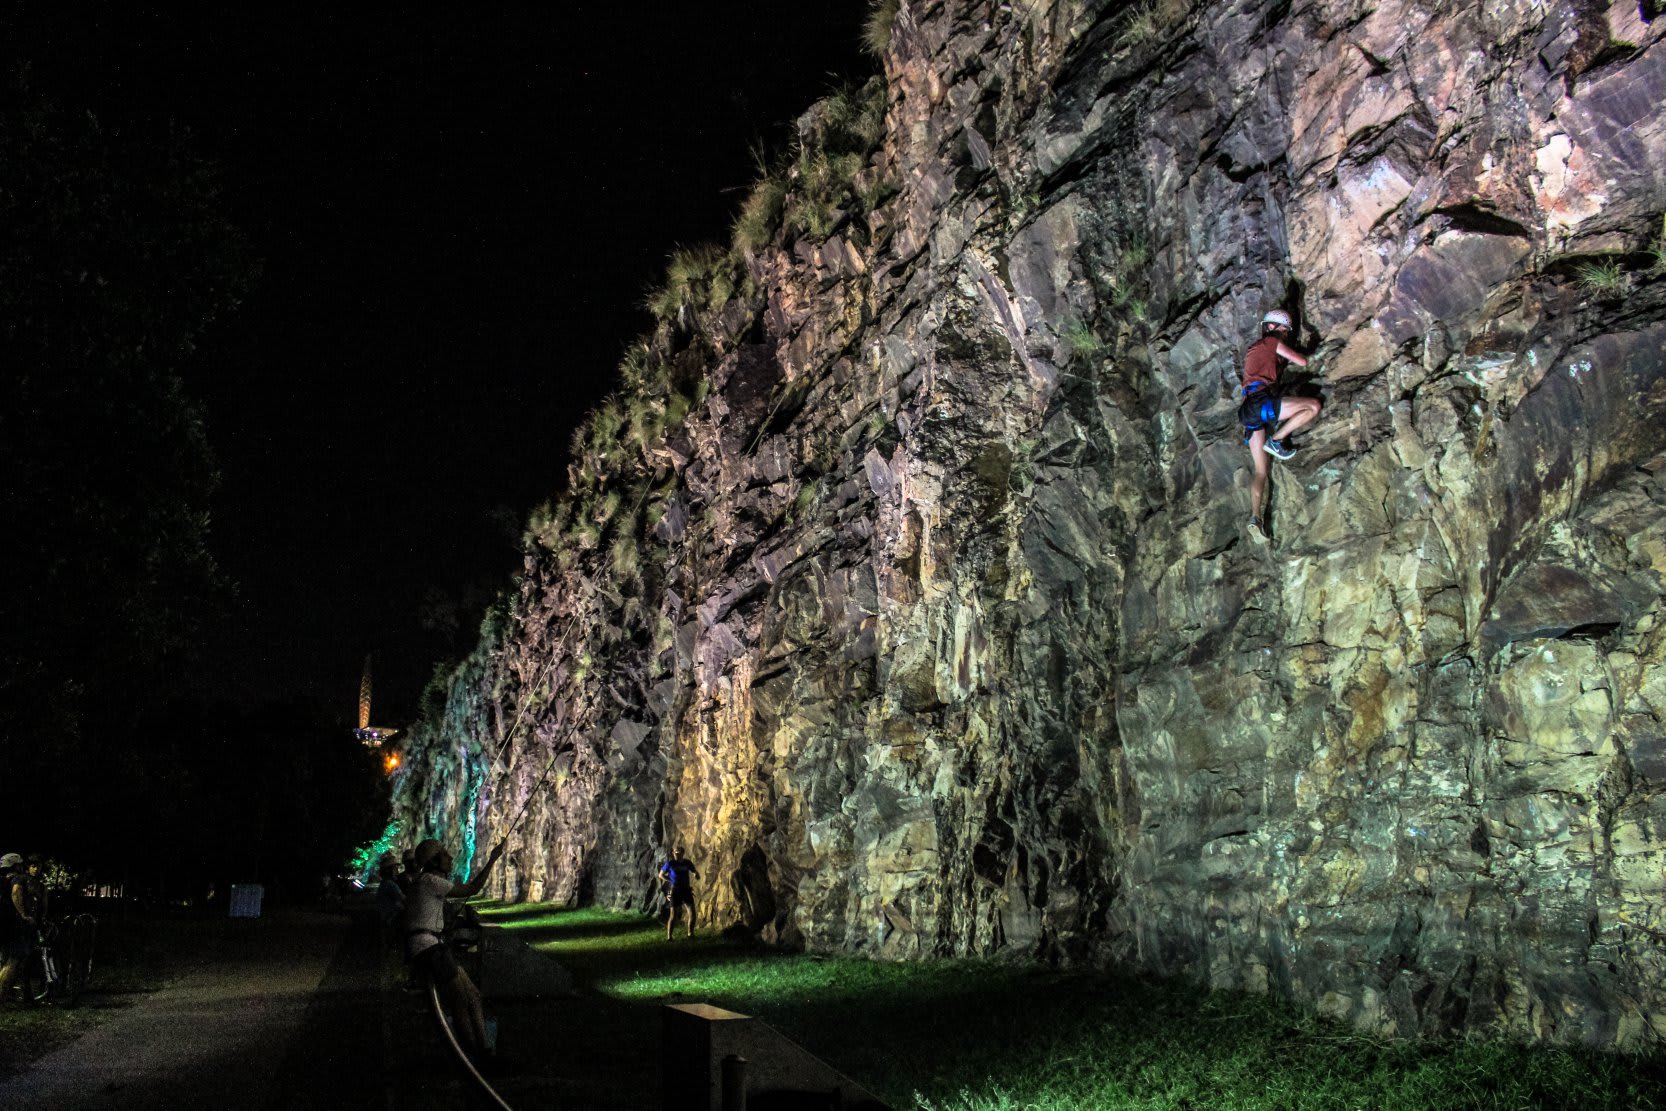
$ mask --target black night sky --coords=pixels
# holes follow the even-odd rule
[[[526,510],[562,488],[570,428],[610,387],[621,349],[650,323],[639,305],[675,245],[727,238],[728,223],[754,174],[753,145],[781,151],[795,116],[843,80],[867,76],[876,64],[859,52],[863,0],[819,5],[605,4],[442,7],[223,5],[213,9],[19,3],[0,14],[0,51],[10,72],[26,62],[31,87],[64,107],[140,133],[187,127],[192,149],[218,166],[226,214],[247,237],[263,272],[238,312],[210,329],[182,374],[203,410],[223,481],[213,503],[212,551],[239,586],[237,614],[209,653],[214,685],[234,701],[303,696],[351,716],[363,653],[376,650],[378,720],[404,726],[435,663],[467,649],[490,591],[508,584]]]

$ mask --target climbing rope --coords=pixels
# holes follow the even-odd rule
[[[515,816],[504,830],[503,837],[507,838],[518,826],[528,809],[532,800],[547,780],[551,772],[561,757],[571,752],[572,748],[561,748],[556,751],[546,765],[540,777],[528,792]]]
[[[457,1038],[449,1018],[440,999],[437,986],[430,981],[429,990],[434,1015],[454,1055],[481,1090],[501,1111],[515,1111],[480,1072]]]
[[[1273,228],[1276,209],[1271,187],[1273,167],[1269,164],[1262,169],[1261,186],[1263,205],[1263,246],[1262,275],[1264,287],[1263,301],[1274,301],[1282,299],[1284,282],[1282,268],[1275,269],[1276,263]],[[1263,101],[1264,118],[1269,129],[1279,128],[1286,116],[1282,95],[1278,88],[1278,75],[1271,46],[1267,41],[1269,30],[1267,4],[1262,6],[1259,40],[1267,54],[1267,67],[1258,97]]]

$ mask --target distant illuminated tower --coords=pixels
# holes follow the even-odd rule
[[[372,682],[371,655],[367,654],[365,659],[360,688],[359,701],[358,726],[354,731],[355,736],[368,748],[379,748],[383,742],[392,738],[399,731],[390,728],[370,726],[370,717]]]

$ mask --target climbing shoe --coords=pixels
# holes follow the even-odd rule
[[[1253,515],[1249,520],[1249,534],[1252,540],[1267,541],[1269,536],[1261,518]]]
[[[1293,457],[1295,453],[1295,449],[1286,445],[1281,440],[1269,439],[1264,442],[1264,450],[1279,460],[1287,460]]]

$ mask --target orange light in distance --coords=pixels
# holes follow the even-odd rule
[[[399,754],[390,752],[384,757],[384,767],[386,772],[390,774],[400,766],[401,762]]]

